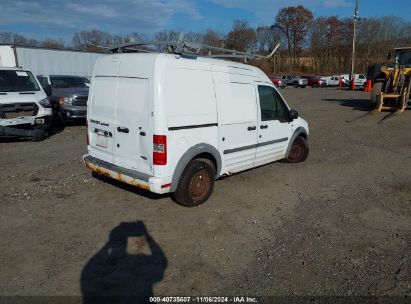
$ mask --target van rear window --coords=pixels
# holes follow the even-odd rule
[[[82,77],[68,76],[51,76],[50,78],[51,84],[53,88],[88,88],[88,86],[89,82],[87,78]]]

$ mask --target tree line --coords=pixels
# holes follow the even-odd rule
[[[251,27],[247,21],[241,20],[234,21],[231,30],[226,34],[213,29],[209,29],[203,32],[191,32],[185,33],[184,39],[188,41],[265,55],[274,49],[276,45],[280,43],[280,48],[268,62],[255,61],[250,63],[257,65],[270,74],[292,73],[317,74],[331,74],[348,73],[351,68],[351,60],[353,29],[353,19],[334,16],[326,17],[322,16],[314,18],[313,12],[301,5],[281,8],[270,25],[262,25],[255,28]],[[356,65],[355,69],[358,73],[366,72],[368,65],[385,62],[387,52],[395,46],[411,46],[411,22],[402,19],[394,16],[375,18],[360,18],[357,23]],[[54,48],[69,48],[86,51],[103,52],[105,47],[117,45],[133,41],[148,40],[171,41],[178,39],[179,32],[168,30],[160,31],[150,36],[137,32],[124,35],[112,34],[98,30],[78,32],[74,34],[70,44],[61,39],[57,40],[47,38],[43,40],[30,39],[14,33],[6,32],[0,32],[0,44],[10,44]]]

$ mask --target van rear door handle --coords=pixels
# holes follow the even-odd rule
[[[251,126],[246,129],[249,131],[251,131],[256,130],[256,126]]]
[[[267,129],[268,127],[268,125],[260,125],[260,129]]]
[[[117,127],[117,130],[118,132],[129,133],[129,129],[125,127]]]

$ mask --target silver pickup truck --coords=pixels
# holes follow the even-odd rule
[[[301,87],[301,88],[305,88],[306,87],[308,83],[307,79],[301,78],[297,76],[285,75],[281,78],[284,86],[292,86],[296,88]]]
[[[89,85],[89,81],[87,78],[78,76],[54,75],[45,76],[41,75],[37,77],[45,90],[50,90],[51,94],[49,98],[55,115],[60,118],[61,122],[76,121],[85,122],[87,115],[87,106]]]

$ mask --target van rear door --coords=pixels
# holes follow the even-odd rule
[[[150,82],[153,76],[154,57],[148,58],[139,54],[116,55],[103,56],[97,61],[90,93],[91,98],[88,115],[90,145],[89,146],[90,155],[99,159],[118,166],[152,176],[151,160],[153,141],[152,128],[149,118],[149,108]]]
[[[115,105],[116,93],[117,77],[113,76],[96,76],[93,80],[93,84],[90,93],[91,99],[89,103],[88,114],[89,149],[92,156],[109,163],[114,164],[115,129],[116,122],[115,119]]]
[[[152,174],[151,158],[152,152],[152,134],[149,121],[149,79],[145,78],[127,77],[118,77],[116,105],[116,109],[115,113],[116,119],[115,136],[116,140],[115,155],[115,164],[121,167],[147,174]]]

